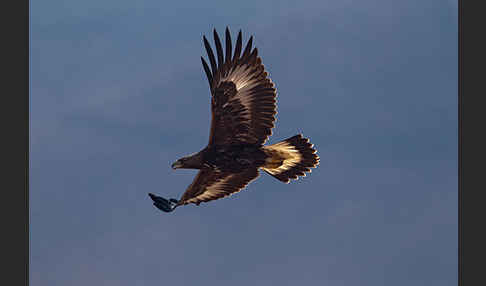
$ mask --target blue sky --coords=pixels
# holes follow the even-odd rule
[[[428,285],[457,285],[457,3],[453,1],[384,1],[249,1],[234,3],[227,1],[61,1],[43,0],[30,3],[30,232],[30,285]],[[170,164],[180,157],[199,150],[207,144],[210,123],[209,90],[199,57],[204,54],[202,35],[210,36],[215,27],[221,34],[228,25],[234,36],[241,28],[245,42],[251,34],[278,93],[277,123],[270,144],[302,132],[314,143],[322,160],[320,166],[304,179],[285,185],[264,173],[238,195],[205,204],[186,206],[166,215],[153,207],[147,192],[178,198],[192,181],[196,170],[170,170]]]

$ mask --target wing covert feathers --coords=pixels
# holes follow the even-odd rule
[[[191,184],[181,198],[178,205],[184,205],[192,203],[198,205],[202,202],[206,202],[226,197],[238,192],[245,188],[249,183],[257,178],[259,174],[257,168],[251,168],[239,173],[219,172],[206,169],[200,170]]]

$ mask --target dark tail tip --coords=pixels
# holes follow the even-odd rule
[[[271,175],[284,183],[288,183],[292,180],[296,180],[300,177],[305,177],[307,173],[312,171],[311,168],[316,168],[319,163],[320,159],[316,152],[317,152],[313,145],[308,138],[303,137],[301,133],[285,140],[269,146],[267,148],[271,150],[274,149],[288,154],[291,159],[284,159],[283,165],[273,169],[265,168],[264,170]]]

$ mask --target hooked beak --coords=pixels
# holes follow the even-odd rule
[[[179,160],[175,162],[171,165],[172,169],[174,169],[174,170],[182,167],[183,166],[181,162]]]

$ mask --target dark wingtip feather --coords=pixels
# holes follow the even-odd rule
[[[203,57],[201,55],[201,59],[203,66],[205,72],[209,83],[210,88],[212,88],[212,86],[213,78],[210,70],[209,67]]]
[[[223,54],[221,42],[217,33],[216,29],[214,29],[213,32],[214,41],[215,43],[218,60],[218,68],[222,68],[221,67],[223,63]]]
[[[258,50],[259,49],[255,48],[254,49],[250,55],[249,58],[249,63],[252,65],[256,62],[258,54]]]
[[[242,47],[242,31],[240,30],[237,38],[235,50],[233,58],[233,62],[237,62],[239,60]]]
[[[250,54],[251,48],[252,46],[253,36],[251,36],[247,43],[247,44],[243,53],[242,58],[245,58],[249,56]]]
[[[213,52],[207,39],[204,35],[203,38],[203,39],[206,51],[207,51],[208,56],[211,66],[213,75],[214,73],[215,75],[217,70],[215,58]]]
[[[226,37],[226,54],[225,63],[228,64],[230,63],[232,55],[232,46],[231,35],[228,27],[226,27],[225,35]]]

